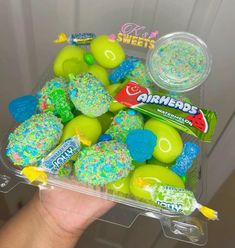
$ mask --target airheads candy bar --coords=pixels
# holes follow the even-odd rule
[[[183,131],[188,134],[198,137],[199,139],[207,142],[211,141],[215,128],[217,122],[217,118],[216,113],[206,109],[201,109],[187,102],[174,98],[174,97],[157,92],[155,92],[147,88],[143,87],[132,81],[128,81],[120,91],[115,97],[116,100],[121,103],[130,108],[133,108],[138,111],[151,117],[159,119],[170,125]]]

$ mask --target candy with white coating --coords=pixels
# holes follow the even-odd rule
[[[135,57],[131,57],[130,60],[132,60],[134,65],[134,69],[129,72],[125,75],[125,79],[134,81],[138,82],[138,84],[142,86],[151,88],[154,87],[154,84],[152,80],[149,76],[147,71],[146,68],[145,64],[139,59]]]
[[[61,120],[55,116],[51,114],[44,113],[42,114],[35,114],[29,119],[22,123],[15,129],[13,133],[10,133],[9,137],[9,141],[6,152],[7,156],[11,159],[14,165],[18,165],[23,166],[32,165],[36,164],[53,149],[58,143],[60,139],[62,132],[63,125],[61,124]]]
[[[49,81],[47,81],[40,91],[37,93],[38,101],[38,108],[39,112],[53,113],[53,114],[58,116],[61,117],[63,122],[67,122],[73,118],[73,115],[71,111],[73,105],[69,99],[68,94],[68,82],[64,79],[61,77],[57,77],[59,78],[54,78]]]
[[[125,143],[126,142],[126,138],[128,134],[131,130],[142,129],[143,129],[144,123],[143,116],[139,113],[138,113],[134,110],[126,110],[128,111],[121,110],[114,118],[112,123],[111,124],[110,128],[106,131],[106,134],[110,134],[112,138],[118,141],[124,142]]]
[[[75,175],[78,181],[89,184],[94,185],[104,185],[108,183],[116,181],[121,178],[126,177],[133,168],[132,163],[132,159],[126,145],[120,142],[114,141],[103,141],[105,142],[100,142],[90,147],[84,148],[81,150],[75,163]]]
[[[97,117],[107,112],[109,108],[112,98],[107,91],[102,83],[94,76],[90,73],[83,73],[76,76],[71,76],[70,79],[69,90],[69,94],[70,98],[74,105],[76,109],[80,111],[84,114],[90,117]]]

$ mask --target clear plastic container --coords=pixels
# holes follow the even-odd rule
[[[131,195],[127,196],[120,195],[104,187],[97,187],[80,183],[72,175],[70,178],[66,178],[55,175],[49,174],[48,180],[46,184],[43,184],[37,181],[31,184],[40,187],[40,195],[42,203],[49,202],[53,207],[60,208],[48,197],[48,192],[61,188],[75,192],[79,192],[94,197],[98,197],[118,203],[115,207],[106,214],[101,217],[94,216],[93,219],[100,219],[107,222],[117,224],[129,228],[134,222],[138,216],[143,215],[160,220],[165,236],[175,239],[195,244],[202,245],[207,242],[207,223],[192,216],[185,216],[177,214],[164,210],[152,205],[136,200]],[[6,155],[5,151],[8,143],[8,132],[1,136],[1,151],[0,180],[0,191],[4,192],[8,192],[13,188],[20,183],[29,184],[31,183],[21,174],[21,168],[14,166]],[[192,136],[181,134],[184,141],[192,141],[200,145],[201,151],[197,159],[187,173],[187,179],[188,177],[186,188],[194,192],[197,199],[199,201],[203,191],[203,182],[205,182],[206,168],[203,157],[203,146]],[[36,93],[46,81],[54,77],[50,69],[44,76],[33,93]],[[201,96],[199,91],[193,91],[188,95],[195,103],[199,104]],[[9,132],[14,130],[18,124],[13,122]],[[71,211],[71,209],[66,209],[66,206],[63,206],[63,210]],[[75,212],[75,214],[82,214]]]
[[[189,91],[201,85],[207,78],[210,72],[211,66],[211,57],[206,44],[198,37],[192,34],[185,32],[176,32],[164,36],[157,40],[154,49],[149,50],[146,61],[146,67],[152,79],[159,87],[169,91],[178,92],[184,92]]]
[[[184,216],[172,213],[149,204],[135,200],[131,195],[125,197],[103,187],[96,187],[79,183],[72,175],[70,178],[65,178],[50,174],[46,185],[36,181],[31,184],[40,187],[40,194],[42,203],[49,202],[57,208],[65,208],[54,204],[51,198],[48,198],[48,192],[61,188],[95,197],[98,197],[118,203],[115,207],[106,214],[101,217],[93,216],[94,220],[98,218],[107,222],[117,224],[127,228],[130,228],[139,215],[143,215],[160,220],[165,236],[171,238],[200,245],[206,244],[207,238],[207,223],[192,216]],[[21,174],[21,168],[19,167],[13,166],[9,158],[4,154],[8,143],[8,132],[1,136],[1,150],[0,179],[0,191],[7,192],[20,183],[29,184],[31,183]],[[195,193],[197,200],[200,200],[203,190],[203,185],[206,167],[204,163],[203,154],[203,146],[192,136],[181,134],[184,141],[192,141],[200,145],[201,152],[191,168],[187,174],[187,179],[188,177],[186,188],[193,191]],[[34,93],[48,80],[53,77],[53,73],[49,70],[43,78],[37,89],[35,89]],[[197,103],[200,98],[200,91],[193,91],[190,95],[190,99],[195,99]],[[12,123],[12,126],[9,130],[9,132],[14,130],[18,123]],[[75,212],[75,214],[82,215],[84,214]],[[62,209],[68,211],[72,211],[67,209]]]

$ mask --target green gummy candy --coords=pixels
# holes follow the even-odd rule
[[[65,93],[63,89],[57,89],[59,90],[54,90],[54,91],[50,93],[50,97],[54,105],[54,107],[59,116],[62,118],[62,122],[64,123],[70,121],[74,116],[69,105],[66,100]]]

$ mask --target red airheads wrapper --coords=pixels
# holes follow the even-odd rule
[[[215,112],[205,109],[201,109],[195,106],[190,103],[177,99],[173,97],[159,92],[155,92],[147,88],[143,87],[132,81],[128,81],[130,82],[125,83],[123,87],[120,91],[115,97],[117,101],[130,108],[133,108],[138,111],[148,116],[161,120],[170,125],[183,131],[188,134],[198,137],[200,140],[208,142],[211,141],[215,128],[217,121],[217,117]]]

